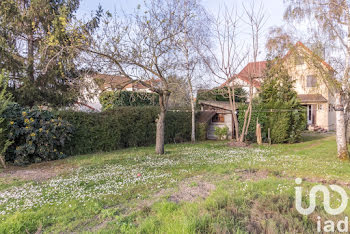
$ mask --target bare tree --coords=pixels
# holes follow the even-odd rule
[[[227,83],[227,93],[228,93],[231,110],[233,126],[231,134],[232,140],[235,135],[236,141],[239,141],[239,128],[237,116],[237,107],[234,96],[236,85],[235,83],[237,70],[240,68],[244,61],[247,54],[244,50],[243,46],[239,45],[238,40],[239,31],[238,30],[240,17],[237,13],[234,8],[230,9],[225,5],[224,10],[220,10],[217,16],[213,21],[212,38],[217,47],[213,48],[204,41],[202,43],[209,55],[207,56],[200,52],[204,62],[214,76],[223,82]]]
[[[159,102],[160,112],[156,121],[156,153],[160,154],[164,154],[164,140],[165,116],[168,109],[168,102],[170,94],[169,83],[169,79],[178,69],[178,57],[179,49],[176,47],[178,36],[184,32],[184,23],[185,17],[182,12],[181,1],[171,0],[151,0],[146,2],[144,7],[139,6],[136,12],[121,19],[114,15],[109,14],[104,20],[104,26],[100,33],[93,44],[88,51],[115,67],[117,73],[129,78],[131,83],[137,81],[159,95]]]
[[[214,20],[213,37],[218,46],[218,50],[207,48],[210,54],[210,59],[203,59],[215,77],[225,81],[226,90],[229,97],[234,128],[232,134],[232,138],[235,136],[236,141],[243,142],[247,134],[251,118],[253,94],[253,88],[256,77],[254,75],[259,68],[255,67],[259,51],[259,41],[265,21],[265,16],[262,3],[257,9],[254,2],[248,7],[243,6],[244,10],[244,15],[238,15],[234,8],[230,9],[225,5],[223,13],[219,12],[217,18]],[[244,116],[244,123],[240,132],[237,116],[237,104],[235,100],[235,90],[241,87],[240,81],[236,74],[238,70],[250,56],[253,60],[253,66],[249,72],[248,70],[249,78],[248,84],[249,88],[249,103]],[[252,39],[251,48],[246,49],[246,45],[239,43],[240,27],[241,23],[244,23],[249,26],[251,39]]]
[[[250,47],[252,48],[251,52],[253,60],[253,66],[248,70],[249,88],[249,102],[247,110],[245,112],[244,121],[240,138],[240,141],[243,142],[245,137],[248,133],[249,126],[251,121],[253,96],[254,94],[253,86],[257,78],[261,78],[256,76],[260,72],[258,72],[261,68],[257,63],[257,59],[259,54],[260,42],[261,35],[263,31],[263,27],[266,22],[266,17],[264,12],[264,8],[262,2],[260,2],[260,6],[256,7],[256,3],[254,1],[250,3],[249,7],[243,6],[245,11],[246,19],[247,17],[246,23],[250,28],[250,34],[252,42]]]
[[[191,110],[191,120],[192,124],[191,139],[192,142],[195,142],[195,130],[196,126],[195,117],[195,81],[204,76],[203,71],[199,68],[202,64],[202,59],[198,51],[201,51],[201,54],[205,54],[202,46],[201,41],[209,41],[209,36],[208,32],[209,26],[209,21],[205,9],[201,6],[197,0],[183,0],[183,13],[185,18],[184,25],[184,32],[182,36],[181,34],[178,43],[179,48],[182,52],[182,57],[183,61],[180,66],[181,72],[185,71],[185,78],[187,82],[187,87],[186,92],[189,91]]]
[[[343,67],[338,74],[339,83],[334,81],[334,74],[330,73],[324,75],[328,82],[328,85],[332,85],[335,90],[336,131],[336,135],[338,155],[339,159],[344,160],[349,158],[348,149],[346,139],[346,118],[345,114],[349,105],[343,101],[348,99],[348,94],[350,90],[349,74],[350,70],[350,4],[344,0],[322,0],[318,1],[300,0],[288,0],[289,4],[285,12],[285,19],[290,22],[301,22],[302,20],[309,19],[310,25],[309,30],[314,33],[319,33],[333,42],[331,48],[339,59],[335,61],[341,64],[336,67]]]

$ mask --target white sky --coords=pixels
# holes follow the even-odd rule
[[[265,43],[267,37],[268,29],[273,26],[280,26],[284,24],[283,19],[283,14],[286,7],[283,0],[201,0],[202,5],[205,7],[208,13],[214,16],[217,16],[220,7],[224,5],[231,7],[234,5],[237,9],[237,13],[243,15],[243,4],[249,8],[253,2],[259,8],[262,2],[265,12],[266,22],[264,26],[264,32],[260,41],[259,50],[259,55],[258,60],[262,61],[266,59]],[[126,13],[132,12],[139,4],[143,6],[144,0],[82,0],[78,13],[79,18],[87,17],[91,17],[91,12],[96,10],[100,4],[104,10],[108,10],[112,13],[116,12],[121,14]],[[216,86],[224,81],[207,77],[207,82],[209,86]],[[241,34],[240,39],[245,45],[250,44],[251,39],[248,34],[244,35]],[[249,32],[249,28],[242,28],[243,31]]]
[[[242,4],[249,4],[255,1],[255,5],[259,6],[261,1],[265,9],[267,18],[265,26],[265,32],[260,45],[261,50],[259,60],[265,60],[265,49],[264,47],[267,34],[269,28],[273,26],[279,26],[283,24],[283,14],[285,7],[283,0],[219,0],[202,0],[202,4],[210,14],[216,16],[220,6],[224,4],[228,6],[236,5],[238,12],[243,10]],[[97,9],[98,5],[100,4],[104,10],[108,10],[111,12],[122,12],[121,8],[126,12],[130,12],[137,7],[138,4],[142,4],[145,0],[82,0],[78,13],[78,17],[90,16],[91,12]]]

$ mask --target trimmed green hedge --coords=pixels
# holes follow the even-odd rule
[[[289,109],[291,108],[281,106],[279,107],[280,111],[278,109],[274,109],[271,113],[269,108],[262,104],[263,105],[254,105],[248,132],[246,139],[250,141],[256,142],[256,126],[257,118],[262,127],[262,137],[264,142],[267,142],[268,132],[268,128],[270,128],[270,135],[272,143],[295,143],[301,141],[301,135],[302,131],[306,128],[306,111],[301,107],[297,110]],[[241,131],[243,126],[245,110],[246,110],[246,105],[240,105],[238,113],[238,119]]]
[[[159,112],[158,107],[119,107],[115,109],[99,113],[91,113],[68,111],[60,112],[59,116],[73,125],[74,127],[73,135],[70,142],[65,145],[65,153],[69,155],[91,153],[103,151],[110,151],[129,147],[146,146],[155,144],[156,130],[156,125],[155,121]],[[165,143],[169,143],[189,141],[191,134],[191,113],[183,112],[168,112],[166,117],[165,130]]]
[[[123,106],[158,106],[159,102],[159,95],[155,93],[139,92],[130,91],[126,91],[122,90],[124,91],[107,91],[102,93],[99,98],[103,108],[103,110],[107,110],[120,107]]]

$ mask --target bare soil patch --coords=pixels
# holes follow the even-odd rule
[[[242,169],[238,169],[234,172],[239,176],[241,180],[245,180],[256,181],[267,178],[269,174],[270,173],[266,170],[256,170]]]
[[[179,190],[173,194],[169,197],[169,201],[173,202],[178,203],[182,201],[192,202],[198,199],[199,198],[204,199],[209,196],[210,192],[216,189],[215,185],[208,182],[204,181],[202,176],[198,176],[186,180],[180,183],[179,186]]]
[[[66,164],[55,164],[51,162],[45,162],[43,163],[33,164],[29,166],[25,167],[11,166],[1,172],[0,173],[0,178],[10,179],[31,180],[37,181],[39,182],[44,181],[63,173],[73,170],[75,168],[71,165],[67,166]]]
[[[244,142],[230,141],[230,142],[226,144],[230,147],[248,147],[251,145],[248,143]]]

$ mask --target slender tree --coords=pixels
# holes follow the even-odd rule
[[[245,138],[248,133],[249,126],[251,121],[252,111],[253,106],[252,104],[254,92],[253,85],[256,81],[256,75],[261,68],[257,66],[257,59],[259,54],[260,44],[260,40],[264,25],[266,22],[266,17],[264,12],[264,8],[261,1],[260,6],[256,7],[256,2],[252,1],[248,7],[243,6],[245,11],[246,19],[247,17],[246,23],[250,29],[250,36],[252,41],[251,46],[251,51],[250,53],[253,59],[253,67],[248,71],[249,87],[249,102],[247,110],[245,112],[245,116],[241,134],[240,138],[240,142],[243,142]]]
[[[237,106],[234,97],[235,89],[239,87],[235,84],[236,79],[236,74],[238,70],[244,62],[247,54],[243,47],[238,42],[240,17],[237,13],[234,8],[230,9],[225,5],[223,10],[219,11],[216,18],[213,21],[211,35],[215,47],[213,47],[205,41],[201,41],[209,55],[208,56],[204,54],[199,50],[205,64],[212,74],[222,82],[225,82],[227,87],[227,91],[231,108],[233,126],[231,134],[232,140],[235,136],[236,141],[239,141],[239,128],[237,116]]]
[[[210,41],[209,34],[208,34],[210,22],[208,17],[204,8],[200,5],[198,0],[183,0],[182,8],[184,17],[184,32],[179,37],[177,45],[182,53],[182,60],[180,68],[179,73],[183,73],[185,70],[185,78],[187,83],[187,87],[186,91],[188,91],[190,97],[192,130],[191,133],[191,141],[195,143],[195,131],[196,127],[195,116],[195,107],[196,103],[195,96],[195,86],[197,81],[204,76],[203,69],[200,69],[203,64],[199,51],[200,49],[201,54],[205,54],[202,44],[198,42],[205,41]]]
[[[206,48],[210,55],[208,58],[204,57],[205,63],[214,76],[225,82],[226,89],[228,93],[234,127],[232,130],[232,138],[235,137],[236,141],[243,142],[247,134],[251,118],[253,93],[253,85],[256,78],[254,75],[259,68],[255,66],[259,52],[259,40],[261,36],[263,26],[265,22],[265,16],[263,6],[261,3],[257,8],[254,2],[246,8],[243,4],[244,11],[244,15],[238,15],[234,8],[230,9],[225,5],[223,12],[219,12],[217,17],[214,21],[213,25],[212,36],[218,48],[212,49],[208,47]],[[253,67],[249,72],[249,80],[248,84],[249,88],[249,102],[247,110],[245,111],[243,127],[240,130],[237,117],[237,105],[235,98],[236,89],[241,87],[240,81],[237,75],[238,70],[246,61],[251,59],[254,63]],[[250,30],[247,32],[252,41],[251,45],[248,45],[248,51],[245,46],[247,45],[239,43],[240,27],[242,25],[248,25]]]

